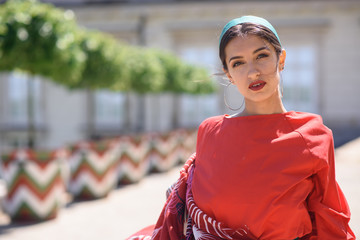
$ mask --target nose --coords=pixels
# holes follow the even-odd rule
[[[259,75],[260,75],[260,71],[258,69],[255,64],[251,63],[252,64],[249,64],[248,74],[248,78],[252,80],[254,80],[258,79]]]

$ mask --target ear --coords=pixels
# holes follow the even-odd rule
[[[225,70],[224,68],[222,69],[223,71],[226,75],[231,83],[233,83],[232,77],[231,76],[228,70]]]
[[[284,49],[283,48],[279,56],[279,71],[282,71],[284,69],[286,57],[286,50]]]

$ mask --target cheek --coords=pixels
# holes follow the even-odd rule
[[[242,69],[233,69],[229,71],[230,74],[233,79],[238,82],[244,79],[246,79],[246,74],[244,70]]]
[[[276,74],[277,72],[277,66],[276,62],[270,61],[265,61],[260,63],[259,62],[258,66],[261,73],[266,75],[269,74]]]

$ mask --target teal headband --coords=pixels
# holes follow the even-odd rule
[[[278,40],[281,46],[281,44],[280,39],[274,27],[265,19],[260,17],[252,16],[242,16],[242,17],[234,19],[227,23],[224,27],[220,36],[219,45],[224,35],[231,27],[244,23],[249,23],[258,24],[268,28],[270,30],[274,33]]]

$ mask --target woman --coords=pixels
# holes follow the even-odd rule
[[[264,239],[270,240],[289,239],[319,239],[323,240],[356,239],[348,224],[351,215],[345,198],[335,179],[333,138],[330,130],[323,125],[321,117],[314,114],[286,111],[281,99],[280,73],[285,67],[286,52],[282,47],[276,31],[270,23],[264,19],[253,16],[245,16],[231,21],[224,27],[220,39],[219,53],[223,69],[231,84],[235,85],[244,98],[244,110],[232,116],[226,115],[213,117],[206,120],[199,127],[196,153],[187,162],[181,172],[180,178],[172,190],[152,234],[152,239]]]

